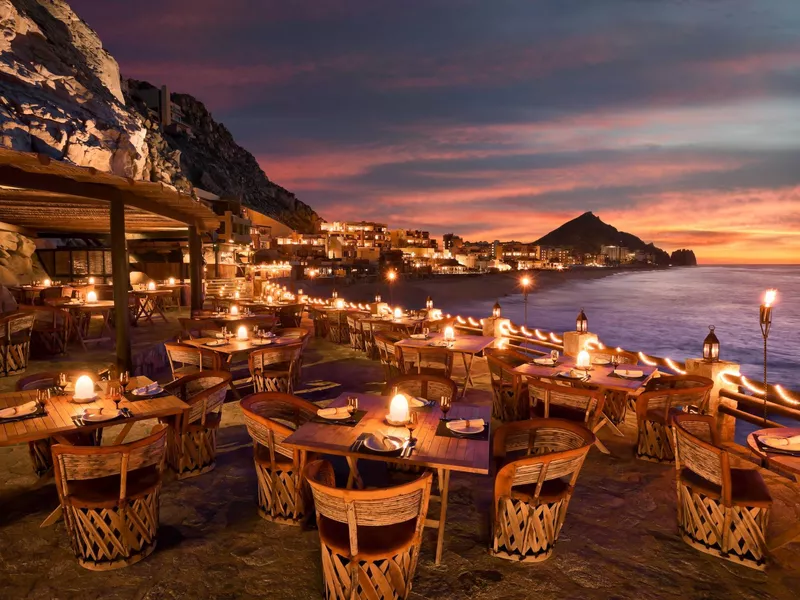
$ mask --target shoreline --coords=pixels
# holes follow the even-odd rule
[[[341,296],[351,303],[372,303],[376,294],[380,294],[383,301],[409,309],[423,308],[428,295],[432,298],[436,307],[448,312],[463,304],[494,300],[520,293],[519,279],[521,271],[470,275],[445,275],[422,279],[404,279],[394,283],[391,290],[387,281],[363,282],[348,285],[336,283],[336,287]],[[563,271],[527,271],[534,283],[530,290],[531,294],[563,285],[573,281],[585,281],[604,278],[618,274],[634,273],[679,268],[654,266],[637,268],[624,267],[571,269]],[[334,286],[333,282],[296,282],[297,287],[304,287],[306,292],[312,296],[328,297]]]

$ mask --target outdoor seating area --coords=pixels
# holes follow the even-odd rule
[[[177,341],[165,341],[163,371],[154,379],[133,375],[124,386],[117,368],[59,370],[26,376],[15,383],[19,391],[0,393],[0,409],[22,410],[10,423],[0,422],[0,443],[10,449],[0,456],[17,474],[9,527],[0,528],[0,537],[20,530],[56,543],[49,560],[69,560],[69,547],[82,568],[113,572],[155,568],[165,560],[180,560],[193,521],[174,522],[175,517],[209,502],[235,522],[233,547],[290,566],[293,559],[261,539],[275,537],[303,550],[306,594],[331,598],[416,597],[438,597],[431,587],[432,569],[461,573],[444,577],[460,590],[466,557],[486,574],[469,585],[501,589],[543,576],[578,589],[592,581],[613,581],[642,560],[629,558],[610,568],[637,543],[704,573],[727,572],[714,562],[736,563],[743,574],[768,569],[789,573],[798,545],[769,549],[775,515],[773,495],[781,498],[781,528],[792,526],[787,503],[796,498],[796,484],[749,463],[720,442],[710,404],[713,382],[700,376],[672,375],[632,359],[613,363],[599,351],[582,378],[571,374],[584,359],[563,354],[567,342],[508,346],[508,340],[474,319],[453,319],[437,313],[387,314],[378,305],[329,309],[315,299],[300,323],[277,312],[268,321],[247,321],[248,313],[209,319],[207,307],[174,321]],[[220,560],[208,547],[225,532],[201,517],[202,561],[209,569]],[[653,537],[635,529],[644,516],[626,504],[647,499]],[[607,413],[609,396],[622,397],[622,416],[613,421]],[[185,533],[163,548],[161,530],[177,526]],[[28,444],[28,466],[23,474],[19,457],[14,444]],[[637,366],[631,378],[615,375],[616,363]],[[92,378],[87,401],[79,400],[82,375]],[[671,573],[674,567],[645,559],[649,569]],[[19,504],[37,488],[36,510]],[[587,574],[590,567],[611,569],[600,579]],[[238,572],[245,574],[248,562],[233,558]],[[618,508],[614,517],[602,509],[609,502]],[[347,335],[330,334],[343,322]],[[554,565],[575,565],[561,574]]]

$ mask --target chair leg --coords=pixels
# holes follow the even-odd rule
[[[205,427],[199,426],[191,426],[189,430],[183,433],[171,431],[168,439],[167,450],[167,462],[176,473],[178,479],[182,479],[197,476],[214,469],[216,464],[216,427]]]
[[[255,461],[255,466],[258,483],[257,498],[259,515],[266,520],[289,525],[301,525],[307,517],[305,506],[303,490],[297,488],[305,483],[291,470],[279,470],[275,473],[271,472],[269,466]]]
[[[668,437],[669,432],[662,424],[651,421],[644,420],[639,422],[636,456],[639,459],[654,462],[674,462],[674,455]]]
[[[543,503],[535,506],[521,500],[504,497],[499,499],[495,523],[493,525],[493,540],[490,554],[503,559],[526,562],[540,562],[550,557],[552,553],[563,523],[568,502],[566,497],[552,503]]]

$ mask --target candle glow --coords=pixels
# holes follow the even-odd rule
[[[451,326],[446,326],[444,332],[444,339],[447,341],[453,341],[455,338],[455,331],[453,327]]]
[[[93,290],[92,290],[87,293],[86,300],[87,303],[93,303],[97,302],[97,293]]]
[[[400,307],[396,307],[394,310],[394,317],[395,319],[399,319],[402,318],[403,314],[402,310]]]
[[[233,315],[238,315],[239,313],[239,309],[237,305],[232,305],[230,308],[230,314]]]
[[[587,369],[590,367],[591,362],[589,353],[585,350],[581,350],[577,356],[576,365],[578,368]]]
[[[407,423],[409,416],[409,407],[407,398],[401,394],[397,394],[392,398],[389,411],[388,420],[394,423]]]
[[[176,281],[174,277],[170,277],[168,280],[168,284],[171,286],[175,285]]]
[[[335,307],[339,310],[343,310],[345,307],[345,303],[344,299],[340,298],[337,298],[335,302]]]
[[[88,375],[81,375],[75,383],[75,390],[73,398],[79,400],[84,400],[94,398],[95,394],[94,387],[94,383]]]
[[[51,280],[49,279],[45,279],[43,282],[44,287],[50,287],[51,284]]]
[[[154,281],[150,281],[147,285],[147,289],[150,291],[154,291],[156,288],[155,282]]]
[[[248,339],[248,335],[247,328],[243,325],[237,329],[237,339],[240,340],[246,340]]]
[[[234,297],[235,299],[239,299],[240,297],[240,293],[238,290],[234,292]]]
[[[90,277],[88,278],[88,282],[90,285],[94,285],[95,283],[95,279],[94,277]]]
[[[777,289],[769,289],[765,292],[764,299],[764,306],[769,307],[776,301],[777,293]]]

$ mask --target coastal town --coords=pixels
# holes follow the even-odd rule
[[[0,600],[258,600],[571,600],[796,600],[800,570],[800,386],[796,342],[800,327],[800,288],[791,228],[795,190],[765,188],[763,167],[781,182],[797,185],[788,125],[781,120],[780,151],[760,157],[769,135],[740,155],[745,136],[777,121],[711,104],[716,94],[704,93],[699,113],[685,94],[694,87],[729,93],[738,86],[692,79],[709,66],[740,79],[756,64],[758,95],[769,93],[768,63],[792,54],[778,43],[787,16],[765,5],[742,16],[717,7],[605,5],[601,12],[580,3],[385,3],[225,3],[178,0],[101,3],[85,0],[0,0]],[[677,79],[681,89],[639,90],[603,68],[629,69],[647,56],[645,81]],[[650,37],[690,66],[664,71]],[[767,220],[760,193],[782,207],[777,222]],[[716,43],[709,61],[702,51],[707,39]],[[749,176],[762,190],[739,190]],[[740,45],[762,53],[742,58]],[[591,114],[588,102],[609,102]]]

